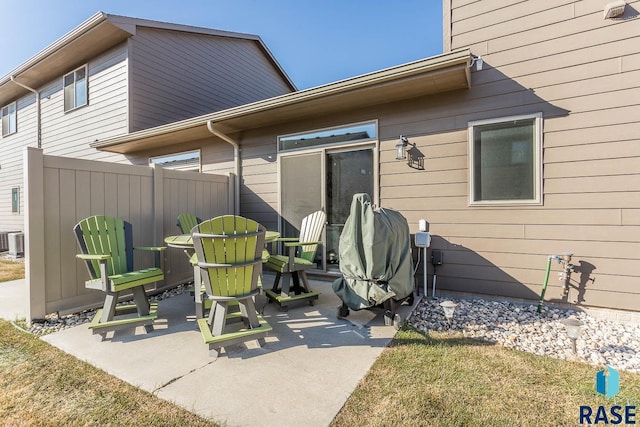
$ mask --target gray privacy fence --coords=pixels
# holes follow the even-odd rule
[[[89,277],[84,263],[76,259],[78,248],[72,229],[79,220],[93,215],[108,215],[122,218],[132,224],[134,245],[139,246],[163,245],[164,237],[181,233],[176,225],[178,213],[189,212],[203,219],[233,212],[233,176],[205,174],[164,169],[156,164],[152,167],[111,163],[43,155],[42,149],[26,148],[25,153],[25,224],[26,290],[27,320],[44,317],[49,312],[70,312],[94,306],[103,300],[104,294],[98,291],[84,289],[84,283]],[[192,272],[185,254],[177,249],[167,248],[162,257],[165,281],[156,285],[157,289],[176,285],[192,278]],[[146,259],[136,252],[136,267],[151,266],[154,260],[148,254]]]

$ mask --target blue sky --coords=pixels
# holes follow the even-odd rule
[[[30,0],[24,1],[0,0],[3,7],[0,37],[5,47],[4,54],[0,56],[0,76],[5,76],[28,59],[98,11],[120,15],[259,35],[300,90],[442,53],[442,0],[156,0],[152,1],[132,0]]]

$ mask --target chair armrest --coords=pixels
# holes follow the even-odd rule
[[[111,256],[110,255],[90,254],[76,254],[76,257],[80,259],[86,260],[105,261],[111,258]]]
[[[100,273],[100,283],[99,287],[90,286],[86,285],[91,282],[86,282],[85,287],[89,287],[91,289],[97,289],[106,292],[108,288],[107,261],[112,258],[111,255],[103,254],[76,254],[76,258],[88,261],[99,261],[99,271],[94,272],[97,274]]]
[[[233,263],[229,263],[219,264],[215,263],[197,262],[197,266],[201,268],[229,268],[242,267],[252,265],[262,265],[262,258],[260,258],[253,260],[241,262]]]
[[[285,243],[284,246],[286,247],[290,247],[303,246],[315,244],[319,244],[323,243],[319,241],[307,242],[301,242],[295,241],[297,242]]]
[[[160,247],[135,247],[132,249],[136,250],[155,251],[161,251],[166,250],[166,247],[162,246]]]
[[[275,241],[284,242],[295,242],[299,241],[299,238],[292,237],[290,238],[280,237],[282,238],[279,238]]]
[[[159,268],[161,264],[159,263],[161,262],[160,257],[160,252],[164,251],[167,248],[163,246],[159,247],[135,247],[132,249],[137,250],[148,251],[152,251],[156,252],[154,255],[154,265]]]

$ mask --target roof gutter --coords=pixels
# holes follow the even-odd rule
[[[214,120],[207,120],[207,129],[214,135],[232,145],[234,150],[234,171],[235,175],[234,192],[234,211],[235,215],[240,215],[240,178],[241,168],[240,147],[237,141],[234,140],[214,127]]]
[[[146,138],[151,138],[196,127],[202,126],[206,120],[216,123],[281,107],[289,106],[299,103],[339,94],[378,84],[384,84],[391,81],[453,66],[464,64],[467,69],[471,59],[470,49],[466,48],[422,60],[417,61],[324,85],[298,91],[204,115],[120,136],[109,138],[103,141],[97,140],[89,144],[91,148],[109,151],[108,148],[117,145]]]
[[[42,148],[41,133],[42,135],[41,128],[41,99],[40,92],[16,80],[15,76],[11,74],[10,80],[14,83],[32,92],[36,95],[36,120],[37,142],[37,148]]]
[[[11,81],[15,81],[12,77],[22,74],[49,57],[63,47],[69,44],[88,32],[107,19],[107,15],[102,12],[98,12],[92,16],[77,27],[72,31],[68,33],[40,52],[16,69],[11,72],[10,77],[0,80],[0,87]]]

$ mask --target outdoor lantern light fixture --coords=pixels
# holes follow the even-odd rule
[[[569,318],[561,321],[561,323],[566,327],[567,336],[571,339],[572,343],[572,349],[574,354],[576,354],[576,341],[580,334],[580,329],[583,324],[580,320],[573,318]]]
[[[396,155],[396,160],[404,160],[406,157],[405,148],[410,144],[408,140],[405,136],[401,135],[400,136],[399,142],[395,145]]]
[[[399,140],[395,146],[396,156],[396,160],[402,160],[407,159],[407,164],[413,168],[421,170],[424,170],[424,156],[417,148],[416,144],[410,142],[406,136],[400,135]]]
[[[481,71],[483,68],[483,62],[484,62],[481,56],[479,56],[473,55],[472,58],[469,68],[473,67],[475,64],[476,70],[477,71]]]
[[[608,19],[615,18],[619,17],[623,15],[625,11],[626,3],[624,0],[618,0],[609,3],[605,5],[603,15],[603,19]]]
[[[449,323],[449,326],[451,326],[455,309],[458,305],[452,301],[448,300],[445,301],[441,302],[440,305],[443,309],[445,317]]]

